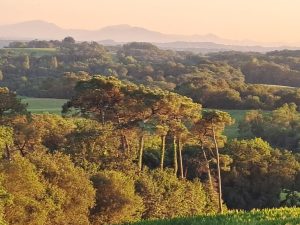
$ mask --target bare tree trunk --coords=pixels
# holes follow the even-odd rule
[[[8,160],[11,160],[10,148],[9,148],[8,144],[4,145],[6,146],[6,156]]]
[[[178,167],[177,152],[177,142],[176,144],[177,139],[176,136],[174,136],[173,141],[174,158],[174,172],[176,176],[178,171]]]
[[[180,176],[183,180],[184,176],[184,174],[183,170],[184,172],[183,163],[182,152],[183,146],[182,142],[180,138],[178,138],[178,151],[179,155],[180,169]]]
[[[27,141],[25,141],[22,146],[17,145],[18,148],[20,152],[22,157],[25,157],[25,154],[24,149],[26,145]]]
[[[121,144],[123,153],[126,153],[129,148],[128,141],[126,136],[122,130],[120,131],[121,133],[120,132],[121,136]],[[121,121],[119,116],[117,114],[118,125],[119,123],[119,125],[121,129]]]
[[[25,157],[25,153],[24,153],[23,149],[19,149],[22,157]]]
[[[103,126],[105,123],[105,114],[104,110],[101,110],[101,120]]]
[[[218,180],[218,188],[219,196],[218,194],[219,200],[219,213],[223,213],[222,196],[222,188],[221,179],[220,162],[219,151],[217,142],[215,132],[214,125],[212,121],[212,127],[214,143],[216,151],[217,160],[217,164]]]
[[[144,135],[142,135],[141,137],[140,135],[139,146],[139,158],[138,163],[139,171],[142,171],[142,161],[143,157],[144,143]]]
[[[186,178],[188,173],[188,166],[186,166],[185,169],[184,177]]]
[[[213,185],[211,173],[210,169],[210,165],[205,151],[203,147],[203,145],[201,145],[201,147],[203,154],[206,164],[207,173],[208,175],[209,185],[211,189],[213,189]]]
[[[91,148],[91,153],[94,153],[96,144],[96,140],[95,139],[92,143]]]
[[[160,169],[162,170],[164,169],[164,165],[165,151],[165,143],[166,137],[167,136],[163,135],[161,137],[161,154],[160,165]]]
[[[121,145],[123,153],[128,153],[130,152],[130,148],[127,136],[122,132],[121,133],[120,137],[121,141]]]
[[[96,143],[95,139],[94,141],[91,142],[93,143],[88,143],[87,147],[85,144],[86,148],[85,146],[86,151],[85,153],[85,157],[87,156],[88,158],[92,157],[95,149]]]
[[[123,153],[127,152],[126,151],[126,142],[124,137],[125,137],[122,133],[121,136],[121,144]]]
[[[127,153],[131,152],[130,151],[130,146],[127,136],[124,134],[123,134],[126,148]]]

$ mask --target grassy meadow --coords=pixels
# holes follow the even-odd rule
[[[234,118],[235,122],[233,125],[229,126],[226,127],[224,131],[225,135],[227,136],[228,140],[238,137],[238,126],[240,121],[242,121],[246,114],[249,110],[222,110],[227,112],[232,116],[230,117]]]
[[[202,216],[193,217],[189,218],[181,218],[161,220],[145,221],[140,222],[131,224],[132,225],[295,225],[300,224],[300,208],[282,208],[280,209],[274,209],[256,210],[249,212],[235,211],[226,213],[222,215]]]
[[[61,99],[41,98],[35,98],[21,97],[23,103],[27,103],[28,105],[28,111],[31,111],[29,112],[39,114],[43,113],[60,114],[61,114],[62,106],[67,100],[65,99]]]

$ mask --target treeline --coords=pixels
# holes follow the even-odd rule
[[[295,87],[300,87],[299,72],[300,74],[300,57],[299,50],[284,50],[282,51],[277,51],[269,52],[265,54],[253,53],[227,52],[210,54],[209,57],[212,60],[222,61],[226,62],[236,68],[240,68],[245,77],[246,83],[267,84],[279,85]]]
[[[60,47],[67,42],[75,44],[75,40],[73,38],[69,37],[63,40],[65,41],[52,40],[48,41],[44,40],[34,40],[26,42],[22,41],[16,41],[10,42],[6,48],[56,48]]]
[[[260,109],[271,110],[279,107],[286,103],[295,103],[298,107],[300,103],[298,89],[281,88],[249,83],[261,83],[297,86],[299,69],[297,52],[272,52],[265,55],[256,53],[217,53],[206,56],[197,55],[189,52],[178,52],[160,49],[150,43],[131,43],[114,47],[105,47],[94,42],[90,43],[86,42],[76,43],[73,38],[69,37],[61,41],[33,41],[26,43],[12,43],[10,47],[16,47],[20,49],[46,47],[53,48],[55,50],[44,54],[31,51],[27,54],[10,48],[0,50],[0,85],[11,89],[21,95],[36,97],[69,98],[74,94],[73,90],[77,81],[90,78],[95,74],[101,74],[107,76],[115,76],[122,80],[146,85],[152,87],[157,87],[190,97],[196,102],[203,105],[204,107],[230,109]]]
[[[289,104],[285,104],[281,107],[273,111],[268,113],[260,111],[249,111],[245,116],[244,120],[239,123],[239,128],[240,138],[247,138],[260,137],[272,144],[274,146],[280,148],[287,149],[296,153],[299,153],[300,147],[299,145],[300,141],[299,130],[300,132],[300,115],[297,111],[297,106],[293,103]]]
[[[116,224],[144,219],[169,218],[219,212],[227,208],[244,209],[287,206],[297,206],[299,202],[297,195],[300,190],[300,157],[292,152],[273,148],[261,139],[235,140],[228,143],[223,133],[225,126],[233,123],[232,119],[226,112],[202,110],[200,105],[188,98],[175,93],[119,80],[113,77],[95,76],[95,77],[77,82],[73,97],[63,107],[64,117],[55,115],[30,115],[14,93],[5,88],[0,89],[0,144],[1,156],[0,170],[1,180],[0,184],[2,221],[12,224],[71,224],[74,220],[78,224]],[[292,118],[291,113],[281,113],[288,118]],[[222,192],[224,201],[218,204]],[[292,112],[298,115],[293,106]]]

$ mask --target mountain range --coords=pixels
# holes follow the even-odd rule
[[[114,45],[122,43],[137,41],[142,42],[148,42],[155,43],[161,47],[169,49],[174,49],[183,50],[187,49],[203,51],[236,50],[239,51],[257,51],[262,52],[271,50],[290,49],[299,49],[294,47],[288,47],[281,43],[260,43],[248,40],[240,41],[224,39],[213,34],[199,35],[186,35],[166,34],[149,30],[144,28],[127,25],[118,25],[105,27],[97,30],[69,29],[63,29],[55,24],[39,20],[35,20],[14,24],[0,26],[0,40],[27,40],[38,39],[45,40],[56,39],[60,40],[67,36],[72,36],[78,41],[97,41],[107,45]]]

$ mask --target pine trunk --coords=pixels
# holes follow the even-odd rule
[[[139,171],[142,171],[142,161],[143,157],[144,143],[144,136],[143,134],[140,138],[139,143],[139,158],[138,163]]]
[[[105,123],[105,114],[104,110],[101,110],[101,120],[103,126]]]
[[[212,127],[214,143],[217,157],[217,164],[218,180],[218,192],[219,196],[218,194],[219,199],[218,204],[219,202],[219,213],[223,213],[222,196],[222,188],[221,179],[220,162],[219,151],[217,142],[215,132],[214,125],[212,122]]]
[[[127,136],[124,134],[124,138],[125,144],[126,148],[125,146],[126,150],[126,153],[129,153],[131,149],[130,146]]]
[[[184,176],[184,171],[183,164],[182,151],[183,147],[181,139],[179,137],[178,142],[178,151],[179,155],[180,169],[180,176],[183,180]]]
[[[121,140],[121,142],[122,152],[125,153],[127,152],[127,146],[125,136],[124,134],[121,134],[121,138],[120,136]]]
[[[4,145],[6,146],[6,156],[8,160],[12,160],[11,159],[10,146],[9,148],[8,144]]]
[[[210,169],[210,165],[205,151],[202,145],[201,147],[203,154],[205,160],[206,166],[208,177],[209,185],[210,189],[214,190],[213,189],[213,185],[211,173]]]
[[[178,171],[178,167],[177,152],[177,140],[176,136],[174,136],[173,141],[174,158],[174,173],[176,176]]]
[[[162,170],[164,169],[164,165],[165,151],[165,144],[166,136],[164,135],[162,136],[161,137],[161,154],[160,165],[160,169]]]

